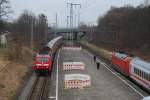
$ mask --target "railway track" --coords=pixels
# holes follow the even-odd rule
[[[46,88],[47,90],[46,86],[47,88],[48,78],[45,76],[41,76],[37,77],[33,85],[33,87],[32,87],[30,92],[27,98],[25,99],[28,100],[46,100],[47,98],[47,92]]]

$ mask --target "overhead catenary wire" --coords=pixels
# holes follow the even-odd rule
[[[83,6],[82,10],[86,10],[87,9],[93,5],[98,1],[95,0],[93,0],[87,4],[85,5],[87,6]]]

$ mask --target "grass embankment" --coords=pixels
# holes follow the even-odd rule
[[[86,41],[80,41],[80,43],[90,48],[95,51],[100,55],[106,59],[110,60],[111,58],[111,56],[112,52],[110,51],[99,47]]]
[[[95,45],[95,44],[90,43],[85,40],[81,40],[80,43],[90,48],[98,53],[98,54],[107,59],[110,60],[111,58],[112,51],[114,51],[114,49],[110,47],[105,46],[104,48],[104,46],[100,47]],[[150,61],[150,53],[148,52],[149,53],[145,52],[140,51],[142,50],[136,49],[125,48],[121,50],[124,50],[122,51],[128,52],[134,55],[143,59],[143,60]]]
[[[32,60],[32,56],[33,52],[27,48],[25,48],[25,47],[21,49],[21,58],[17,59],[10,59],[11,57],[15,55],[15,51],[13,49],[7,48],[0,48],[0,100],[11,100],[15,96],[17,92],[20,88],[25,78],[25,77],[29,70],[30,69],[29,66],[31,64]],[[9,54],[12,54],[10,55],[8,55],[8,54],[9,51]]]

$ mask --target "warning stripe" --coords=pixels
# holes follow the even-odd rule
[[[64,88],[67,89],[75,89],[76,88],[81,89],[86,87],[90,87],[91,85],[91,81],[89,80],[84,81],[78,80],[71,80],[67,81],[64,81]]]
[[[85,69],[85,65],[83,64],[64,64],[63,66],[63,70],[70,70],[75,69],[84,70]]]

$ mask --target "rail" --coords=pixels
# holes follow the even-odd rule
[[[46,88],[47,84],[46,86],[48,78],[46,77],[38,76],[40,77],[37,77],[34,83],[28,96],[26,100],[45,100],[42,98],[45,98],[44,93],[45,95]]]

